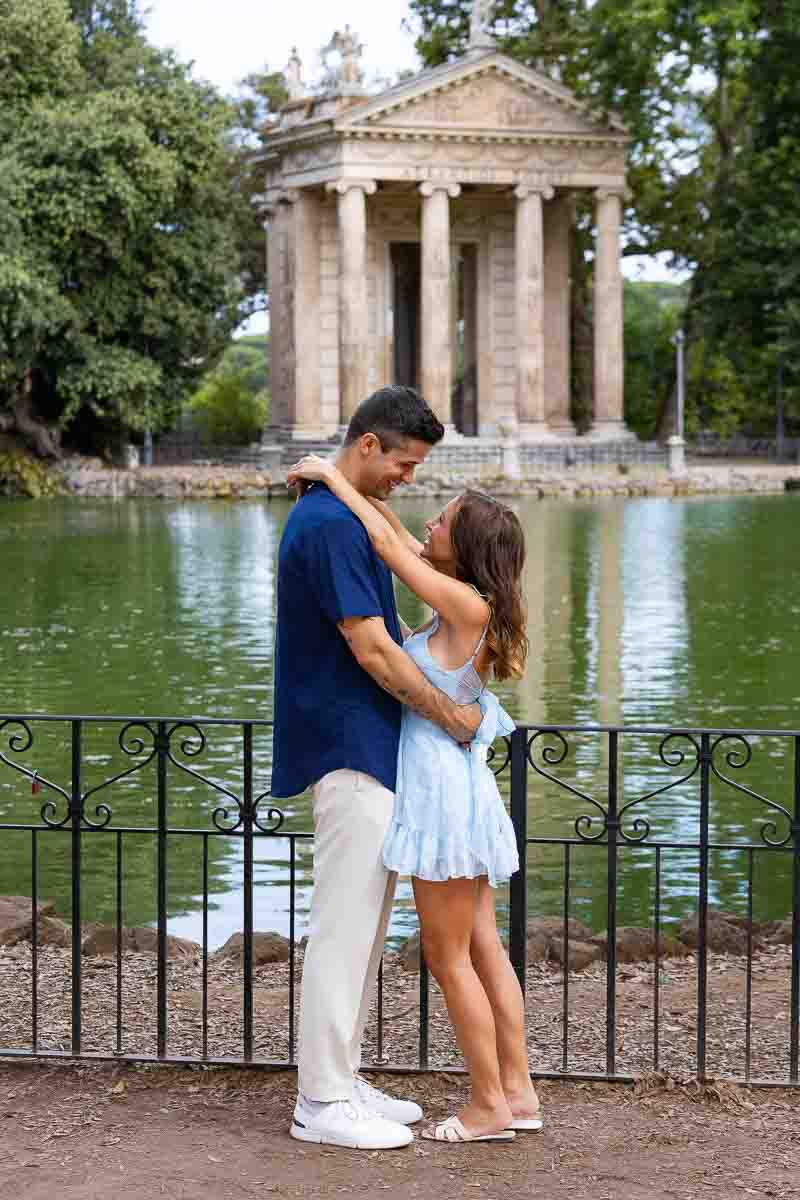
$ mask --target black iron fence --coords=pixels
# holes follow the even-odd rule
[[[535,1075],[623,1080],[649,1071],[689,1069],[700,1079],[722,1074],[755,1083],[798,1084],[800,1061],[800,732],[585,726],[524,726],[495,746],[490,761],[510,805],[522,864],[504,899],[510,958],[527,995]],[[0,950],[0,998],[6,1019],[0,1034],[0,1056],[108,1058],[149,1061],[289,1066],[295,1061],[297,1000],[303,951],[297,940],[299,902],[313,837],[272,801],[269,790],[270,723],[208,719],[0,716],[0,895],[21,892],[20,877],[29,881],[30,927],[12,955]],[[369,1063],[382,1069],[459,1069],[440,1002],[423,963],[417,981],[386,956],[369,1031]],[[281,986],[268,991],[254,965],[254,884],[265,846],[288,897],[287,961],[271,968]],[[220,985],[208,930],[216,899],[236,881],[240,897],[241,960]],[[195,871],[176,907],[196,907],[201,937],[194,961],[179,969],[170,956],[171,873],[179,858]],[[155,959],[151,974],[131,974],[124,916],[133,891],[152,900]],[[719,861],[738,906],[736,960],[715,954]],[[109,969],[101,972],[86,954],[87,897],[107,915],[112,945]],[[595,964],[582,976],[573,967],[575,913],[590,911],[606,933],[589,948]],[[634,967],[621,942],[619,904],[632,891],[648,952]],[[540,893],[550,905],[550,961],[527,963],[532,914]],[[63,950],[52,951],[52,921],[37,905],[49,885],[53,857],[60,863]],[[780,939],[764,940],[754,916],[759,890],[767,890]],[[674,959],[676,905],[695,927]],[[554,796],[561,799],[559,830],[535,831]],[[723,818],[726,795],[742,801],[731,831]]]

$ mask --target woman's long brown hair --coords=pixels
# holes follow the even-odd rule
[[[525,542],[523,530],[515,513],[507,506],[482,492],[469,490],[464,493],[451,525],[451,537],[458,578],[474,586],[488,601],[491,611],[487,642],[493,657],[494,672],[497,679],[520,678],[524,672],[528,651],[528,641],[525,630],[526,616],[522,594],[521,579],[525,558]]]

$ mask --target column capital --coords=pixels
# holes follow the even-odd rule
[[[432,196],[436,191],[445,191],[451,199],[457,198],[461,193],[461,185],[455,182],[435,181],[425,181],[419,185],[419,191],[422,196],[428,198]]]
[[[359,188],[367,195],[374,195],[377,190],[377,184],[375,180],[355,179],[344,178],[326,183],[326,192],[331,193],[335,193],[341,196],[345,195],[348,191],[354,188]]]
[[[610,199],[617,199],[622,203],[628,203],[632,198],[632,193],[628,187],[624,185],[616,187],[603,187],[595,189],[594,194],[595,198],[599,203]]]
[[[300,189],[273,189],[264,196],[264,203],[262,207],[262,211],[267,222],[273,218],[278,208],[282,205],[288,205],[293,204],[299,199],[300,193]]]
[[[554,187],[550,184],[544,184],[536,185],[522,184],[514,188],[514,195],[517,200],[522,201],[537,193],[544,200],[552,200],[555,194]]]

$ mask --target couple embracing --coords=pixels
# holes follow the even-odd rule
[[[492,672],[500,680],[522,675],[527,650],[521,589],[525,539],[513,511],[483,493],[468,490],[426,523],[427,540],[420,544],[384,503],[398,485],[408,482],[445,430],[422,398],[409,387],[382,388],[357,408],[335,461],[308,456],[289,471],[288,483],[302,493],[287,522],[279,553],[273,796],[289,797],[313,787],[314,885],[301,995],[297,1101],[290,1133],[299,1140],[367,1149],[402,1147],[414,1139],[410,1127],[424,1116],[418,1105],[383,1094],[359,1075],[361,1046],[398,874],[411,875],[425,960],[442,989],[470,1077],[470,1100],[460,1112],[424,1130],[422,1136],[438,1142],[510,1141],[518,1129],[540,1130],[542,1121],[528,1066],[522,993],[496,929],[493,890],[519,869],[514,832],[485,757],[493,740],[514,726],[485,684]],[[398,618],[392,576],[399,578],[434,611],[431,621],[412,633]]]

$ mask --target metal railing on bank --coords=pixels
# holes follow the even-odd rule
[[[522,726],[494,747],[489,759],[510,807],[522,868],[512,879],[503,903],[510,959],[525,991],[534,1074],[541,1077],[626,1080],[655,1070],[776,1085],[800,1084],[800,732],[589,726]],[[298,942],[298,894],[305,900],[314,838],[270,797],[271,723],[198,718],[57,717],[0,715],[0,895],[30,895],[29,924],[0,955],[0,1057],[57,1057],[286,1067],[294,1064],[303,945]],[[386,954],[367,1037],[367,1065],[387,1070],[460,1069],[441,1000],[422,961],[418,979]],[[255,966],[254,902],[259,886],[287,889],[286,961]],[[219,895],[240,895],[239,958],[221,960],[210,948]],[[717,898],[737,896],[735,956],[716,953]],[[624,951],[620,901],[646,919],[644,962]],[[591,939],[588,971],[573,968],[578,913],[591,913],[606,935]],[[528,963],[532,910],[540,892],[549,902],[548,950]],[[150,912],[154,957],[138,954],[124,921],[132,905]],[[176,913],[195,911],[202,939],[193,952],[168,933]],[[761,888],[783,915],[777,942],[753,919]],[[106,915],[106,961],[93,957],[88,909]],[[719,798],[731,794],[746,805],[728,825]],[[559,836],[533,828],[548,810],[559,812]],[[50,890],[57,890],[62,922],[38,904]],[[674,936],[676,911],[692,928],[681,943]]]

